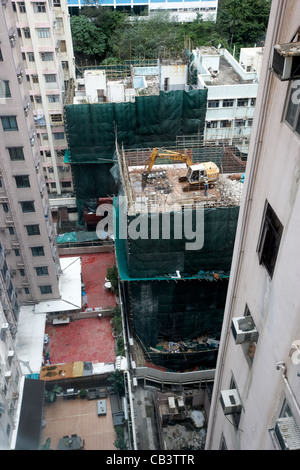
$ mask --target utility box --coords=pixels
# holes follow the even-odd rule
[[[106,414],[106,400],[98,400],[97,403],[97,412],[98,416],[105,416]]]

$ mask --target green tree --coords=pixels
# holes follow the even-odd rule
[[[164,11],[152,15],[147,19],[132,18],[132,20],[126,24],[126,27],[117,28],[111,38],[109,44],[113,56],[118,57],[120,61],[132,59],[156,59],[161,56],[169,56],[175,57],[182,53],[183,47],[182,35],[180,33],[180,24],[173,20],[168,13]]]
[[[124,376],[122,372],[118,370],[116,370],[108,377],[108,381],[111,385],[113,390],[114,391],[120,394],[121,396],[125,394],[125,387],[124,380]]]
[[[216,26],[217,31],[230,46],[236,45],[238,47],[252,47],[255,45],[261,45],[264,43],[268,22],[271,4],[271,0],[220,0],[218,10]]]
[[[106,37],[104,33],[100,30],[84,15],[70,17],[70,21],[73,43],[74,52],[80,54],[91,57],[96,56],[102,56],[105,50],[106,44]]]

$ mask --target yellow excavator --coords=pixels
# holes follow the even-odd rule
[[[180,182],[188,182],[189,184],[182,189],[185,191],[200,189],[201,185],[207,183],[212,186],[219,178],[219,168],[214,162],[208,162],[193,164],[191,157],[183,153],[171,151],[166,149],[160,150],[158,148],[154,148],[145,165],[143,176],[144,180],[146,180],[157,158],[168,158],[172,160],[177,160],[186,163],[188,170],[186,176],[178,178]]]

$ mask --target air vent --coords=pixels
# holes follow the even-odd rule
[[[237,389],[229,389],[231,390],[227,390],[221,391],[220,401],[225,415],[240,413],[242,410],[242,406]]]
[[[273,54],[271,70],[279,79],[283,81],[295,79],[300,77],[300,42],[293,42],[280,45],[275,45],[273,50]]]
[[[254,322],[252,316],[246,316],[242,317],[236,317],[232,319],[232,331],[236,344],[242,344],[248,342],[257,342],[258,338],[258,332]]]
[[[293,417],[283,417],[285,418],[280,418],[276,420],[275,433],[279,442],[281,449],[286,450],[300,450],[300,432],[298,427]]]

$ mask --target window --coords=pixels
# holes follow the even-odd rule
[[[223,128],[231,127],[231,121],[229,120],[223,120],[221,121],[220,122],[220,127]]]
[[[53,61],[53,52],[42,52],[41,55],[42,61]]]
[[[232,417],[232,423],[235,427],[237,431],[239,426],[241,416],[241,412],[240,412],[229,415]],[[234,389],[238,390],[237,387],[235,380],[236,379],[232,376],[229,389]]]
[[[15,179],[17,188],[28,188],[30,187],[29,176],[27,175],[17,175],[19,176],[15,176]]]
[[[258,340],[258,332],[256,333],[251,335],[251,338],[246,340],[241,344],[240,345],[245,355],[246,360],[250,368],[252,367],[253,361],[255,355],[257,342]],[[245,308],[244,317],[250,317],[252,318],[248,318],[249,322],[247,325],[249,329],[251,324],[252,326],[253,324],[253,329],[257,327],[256,326],[252,317],[251,313],[247,304],[246,304]],[[246,334],[247,336],[247,331]]]
[[[38,267],[34,268],[36,269],[37,276],[41,276],[50,274],[48,272],[48,267],[46,266],[41,266],[43,267]]]
[[[241,119],[236,119],[234,123],[235,127],[241,127],[245,126],[246,122],[245,120]]]
[[[60,0],[54,0],[53,2],[53,6],[56,7],[60,7],[61,5]]]
[[[42,286],[39,286],[41,293],[42,294],[50,294],[52,293],[52,289],[51,285],[46,285]]]
[[[0,61],[3,61],[3,57],[2,52],[0,47]]]
[[[36,95],[35,98],[37,104],[41,104],[42,103],[42,99],[41,95]]]
[[[56,20],[56,27],[59,29],[63,28],[63,18],[57,17]]]
[[[32,255],[35,256],[44,256],[44,250],[43,246],[38,246],[36,247],[31,247]]]
[[[300,97],[300,84],[299,80],[292,82],[289,92],[288,102],[285,115],[285,120],[289,125],[293,131],[300,135]]]
[[[64,139],[64,132],[56,132],[58,133],[53,133],[54,138],[55,140],[59,140]]]
[[[14,249],[15,255],[15,256],[19,257],[20,255],[20,250],[18,249]]]
[[[50,29],[48,28],[37,28],[37,32],[38,38],[50,38]]]
[[[255,106],[256,102],[256,98],[251,98],[250,103],[251,106]]]
[[[51,118],[52,123],[58,122],[62,122],[63,119],[62,114],[53,114],[52,113]]]
[[[0,98],[11,98],[11,94],[9,85],[9,81],[5,80],[0,80]]]
[[[21,204],[22,212],[24,213],[35,212],[34,201],[23,201],[19,204]]]
[[[30,31],[29,27],[25,27],[24,29],[23,27],[23,33],[25,38],[29,38],[31,37],[30,32]]]
[[[208,103],[208,108],[215,108],[219,107],[219,100],[209,100]]]
[[[233,107],[234,101],[233,99],[223,99],[223,107]]]
[[[28,60],[29,62],[33,62],[35,61],[34,54],[33,52],[29,52],[27,53],[28,55]]]
[[[13,227],[9,227],[9,233],[10,235],[14,235],[15,231],[14,233],[14,228]]]
[[[43,2],[35,2],[37,3],[33,3],[33,7],[34,13],[42,13],[46,12],[46,4]]]
[[[218,121],[208,121],[207,124],[207,128],[217,128]]]
[[[238,99],[237,102],[237,106],[242,107],[248,106],[248,98],[240,98],[242,99]]]
[[[19,270],[20,276],[25,277],[25,270],[23,269],[21,269]]]
[[[67,70],[69,69],[69,66],[68,61],[63,61],[61,62],[62,68],[62,69]]]
[[[59,95],[48,95],[48,102],[51,103],[58,103],[59,101]]]
[[[26,11],[25,2],[18,2],[19,10],[20,13],[26,13]]]
[[[248,119],[247,123],[249,127],[252,127],[253,121],[253,119]]]
[[[32,82],[34,83],[38,83],[39,82],[38,77],[39,76],[35,74],[33,75],[32,76]]]
[[[24,290],[25,294],[29,294],[30,293],[29,288],[25,287]]]
[[[4,203],[2,204],[3,210],[6,214],[7,213],[9,212],[9,208],[7,203]]]
[[[26,225],[26,228],[28,236],[39,235],[40,235],[39,225],[37,224],[33,224],[35,225]]]
[[[16,118],[16,116],[2,116],[1,119],[4,132],[5,131],[17,131],[18,129]]]
[[[56,82],[56,74],[45,74],[45,79],[46,83],[51,83]]]
[[[283,230],[283,226],[272,208],[266,200],[260,236],[257,250],[260,264],[263,264],[272,279],[279,248],[282,234]]]
[[[65,40],[61,40],[60,43],[60,52],[65,52],[67,51],[66,46],[66,42]]]

